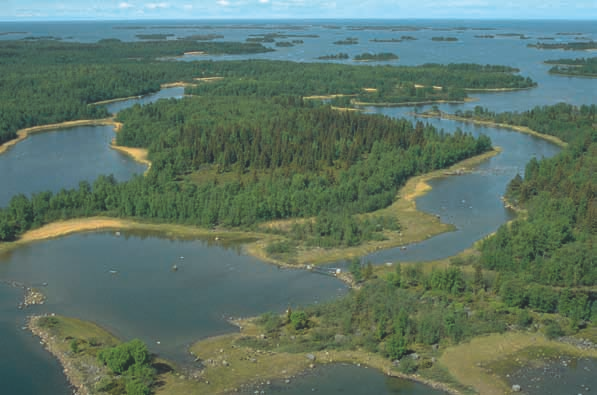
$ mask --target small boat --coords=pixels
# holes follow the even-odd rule
[[[113,275],[117,274],[119,272],[115,270],[109,270],[109,273]]]
[[[172,271],[177,271],[178,269],[178,267],[175,263],[172,267]]]

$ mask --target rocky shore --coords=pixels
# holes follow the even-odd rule
[[[63,372],[72,387],[73,395],[93,395],[94,393],[91,389],[96,381],[105,374],[99,366],[93,364],[85,363],[76,359],[68,349],[67,340],[59,338],[51,334],[49,330],[42,328],[39,321],[45,317],[51,317],[55,315],[51,314],[50,315],[34,316],[30,316],[27,323],[27,328],[36,336],[40,339],[40,344],[49,352],[58,359],[63,368]]]

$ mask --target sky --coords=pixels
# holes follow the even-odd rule
[[[264,19],[285,18],[296,19],[307,18],[380,18],[387,19],[420,18],[501,19],[574,19],[597,20],[597,0],[398,0],[0,0],[0,20],[7,21],[32,20],[113,19]]]

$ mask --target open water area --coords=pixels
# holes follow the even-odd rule
[[[27,314],[53,312],[96,322],[126,340],[137,336],[149,343],[151,350],[182,363],[188,363],[187,345],[204,337],[237,330],[226,322],[226,318],[259,314],[269,310],[281,312],[289,305],[317,303],[344,295],[347,287],[333,278],[300,271],[278,269],[243,254],[240,247],[227,247],[212,241],[171,240],[155,234],[102,232],[81,234],[31,244],[0,256],[0,280],[17,280],[33,287],[45,283],[46,304],[23,311],[16,308],[23,291],[0,283],[0,342],[4,356],[0,370],[0,381],[11,394],[35,394],[64,395],[71,392],[59,365],[27,331],[22,330]],[[56,36],[68,41],[95,42],[103,38],[137,40],[136,34],[173,33],[175,38],[196,34],[222,34],[225,41],[242,41],[255,34],[315,35],[319,37],[292,37],[281,40],[302,39],[305,44],[251,56],[185,56],[183,60],[222,60],[252,58],[312,62],[319,56],[344,52],[351,57],[364,52],[395,52],[400,59],[382,64],[403,65],[461,62],[512,65],[539,83],[537,88],[515,92],[471,94],[478,102],[439,105],[440,110],[451,112],[483,106],[493,111],[525,111],[537,105],[548,105],[563,101],[576,105],[597,103],[597,80],[550,75],[543,60],[592,55],[575,51],[542,51],[525,46],[550,36],[556,41],[575,41],[575,36],[561,36],[557,32],[577,32],[588,39],[597,39],[597,25],[592,21],[473,21],[469,20],[319,21],[148,21],[0,23],[0,32],[21,31],[27,34],[0,36],[0,39],[18,39],[30,36]],[[505,129],[478,126],[448,120],[420,119],[450,133],[458,127],[474,134],[486,133],[503,152],[476,167],[471,173],[431,180],[433,190],[417,200],[418,209],[438,215],[441,221],[455,224],[456,230],[401,249],[382,250],[365,258],[377,263],[392,261],[422,261],[452,256],[489,234],[514,216],[500,200],[510,179],[523,171],[528,159],[554,156],[560,148],[544,140]],[[143,172],[145,167],[108,147],[114,135],[111,126],[74,128],[33,135],[0,156],[0,207],[16,194],[76,187],[81,180],[93,181],[99,174],[113,174],[121,181]],[[300,394],[309,392],[355,394],[432,394],[430,388],[403,380],[391,379],[374,370],[347,365],[331,365],[296,380],[290,385],[278,384],[270,390],[286,394]],[[543,388],[562,388],[565,393],[585,393],[572,384],[578,383],[597,389],[592,360],[587,362],[589,370],[561,366],[560,382],[573,383],[563,388],[544,380]],[[169,88],[151,96],[107,105],[112,113],[137,103],[142,104],[162,98],[182,97],[183,88]],[[370,108],[366,111],[415,120],[412,107]],[[394,43],[382,43],[369,40],[399,38],[405,34],[418,39]],[[349,37],[359,38],[357,45],[336,45],[332,42]],[[458,42],[432,42],[432,36],[457,36]],[[474,37],[487,34],[496,35],[493,39]],[[529,39],[502,34],[520,33]]]

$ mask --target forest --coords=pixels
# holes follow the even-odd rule
[[[590,58],[561,59],[544,61],[547,64],[551,64],[555,65],[549,70],[550,73],[574,76],[580,76],[597,77],[597,57]]]
[[[148,148],[153,165],[146,177],[139,176],[126,183],[117,184],[112,177],[101,177],[91,185],[84,182],[76,190],[34,194],[30,199],[22,195],[13,198],[7,208],[0,210],[0,240],[11,240],[29,229],[58,219],[103,214],[206,226],[249,227],[260,222],[277,219],[310,217],[328,213],[343,225],[338,236],[322,230],[319,235],[341,245],[358,243],[372,236],[358,230],[350,215],[369,212],[388,206],[394,201],[398,188],[411,176],[447,166],[490,149],[492,144],[486,136],[476,138],[461,132],[449,135],[423,124],[352,112],[338,112],[330,107],[303,100],[299,97],[254,98],[232,97],[191,97],[180,100],[161,101],[151,105],[137,106],[119,113],[118,119],[125,124],[117,138],[118,144]]]
[[[103,118],[109,115],[103,107],[89,106],[93,102],[154,92],[160,90],[160,84],[190,78],[201,73],[195,63],[157,61],[157,57],[181,56],[184,52],[202,50],[217,53],[251,53],[269,50],[257,44],[228,43],[224,42],[200,43],[186,40],[142,42],[123,42],[116,40],[102,40],[94,44],[72,43],[42,40],[38,41],[0,41],[0,100],[3,106],[0,115],[0,144],[16,137],[16,131],[28,127],[74,120]]]
[[[198,42],[194,40],[179,40],[130,42],[108,39],[91,44],[62,42],[52,40],[0,41],[0,99],[4,105],[0,116],[0,144],[16,137],[16,131],[28,127],[73,120],[105,118],[110,114],[102,107],[88,105],[98,101],[147,94],[159,90],[161,84],[176,81],[192,81],[192,77],[213,76],[238,77],[243,79],[222,81],[212,85],[204,84],[188,93],[223,95],[247,95],[274,96],[282,93],[296,96],[342,93],[361,93],[363,87],[378,87],[378,94],[364,96],[365,101],[397,101],[425,97],[445,99],[449,97],[461,99],[466,95],[458,87],[527,87],[536,85],[530,79],[511,74],[517,70],[496,66],[454,65],[427,65],[420,68],[360,68],[331,64],[305,64],[273,61],[199,62],[159,61],[191,51],[202,51],[212,54],[240,54],[265,52],[272,50],[256,43],[214,42]],[[447,85],[441,96],[429,89],[415,89],[412,82],[396,88],[387,83],[397,84],[402,79],[425,83],[431,79],[433,83]],[[447,86],[455,86],[450,92]]]
[[[406,102],[432,100],[462,100],[467,97],[465,88],[483,89],[488,88],[527,88],[537,86],[531,79],[514,74],[519,70],[506,66],[463,64],[425,64],[418,66],[375,66],[365,65],[357,67],[343,64],[316,63],[277,62],[258,60],[249,61],[207,62],[200,64],[206,76],[219,76],[225,79],[212,84],[202,84],[194,88],[188,88],[187,93],[195,95],[231,96],[239,95],[248,96],[264,96],[268,97],[282,95],[304,96],[337,94],[352,95],[356,101],[371,103],[391,103],[398,104]],[[435,90],[432,86],[442,86],[442,90]]]
[[[292,311],[285,317],[266,313],[257,321],[267,333],[266,339],[244,338],[239,343],[277,351],[302,352],[327,349],[364,349],[396,361],[399,370],[405,373],[417,372],[423,377],[443,377],[432,359],[436,354],[434,350],[484,334],[511,330],[538,331],[550,338],[573,334],[597,322],[597,200],[597,135],[594,107],[556,106],[535,108],[516,119],[544,125],[544,117],[550,115],[560,119],[559,129],[575,130],[572,134],[550,129],[548,133],[562,136],[570,145],[551,159],[531,160],[522,176],[515,176],[508,188],[507,197],[526,212],[512,223],[501,226],[495,235],[484,240],[474,251],[439,262],[425,263],[396,263],[375,268],[369,263],[356,259],[349,265],[353,277],[361,286],[340,300]],[[496,118],[509,117],[505,114],[495,114]]]

